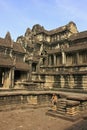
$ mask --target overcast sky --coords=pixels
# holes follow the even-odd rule
[[[42,25],[45,29],[49,30],[54,29],[61,26],[65,25],[71,21],[75,22],[79,31],[83,31],[87,30],[87,0],[0,0],[0,37],[4,37],[7,31],[9,31],[13,40],[16,40],[17,37],[21,35],[24,35],[25,32],[28,27],[32,28],[33,25],[38,24]]]

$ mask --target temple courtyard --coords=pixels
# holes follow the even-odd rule
[[[11,110],[3,111],[0,112],[0,130],[87,130],[87,118],[83,119],[79,119],[79,120],[73,122],[68,120],[66,120],[56,117],[54,117],[46,115],[47,110],[51,108],[48,107],[32,108],[33,107],[29,108],[27,105],[26,109],[23,109],[23,108]]]

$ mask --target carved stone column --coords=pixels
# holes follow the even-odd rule
[[[80,61],[79,56],[79,52],[77,52],[76,55],[77,60],[77,64],[79,64]]]
[[[72,88],[73,89],[75,85],[74,82],[74,78],[72,74],[69,76],[69,84],[70,88]]]
[[[46,58],[45,65],[48,66],[49,64],[48,55]]]
[[[54,65],[56,65],[56,55],[54,53]]]
[[[65,80],[64,82],[64,77],[65,76],[61,75],[61,88],[64,88],[64,84]]]
[[[83,89],[86,90],[87,90],[87,75],[83,75],[82,77],[82,81]]]
[[[4,73],[3,80],[3,88],[13,88],[14,86],[14,71],[12,67],[11,69],[7,69]]]
[[[66,56],[65,52],[62,51],[62,64],[66,64]]]
[[[49,54],[48,60],[49,58],[49,63],[47,64],[51,65],[51,56]]]
[[[14,68],[15,70],[14,66],[12,69],[11,67],[10,73],[10,77],[11,81],[10,88],[13,88],[14,86]]]

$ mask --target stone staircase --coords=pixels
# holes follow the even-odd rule
[[[57,109],[57,113],[61,114],[65,114],[66,110],[66,99],[60,99],[58,100]]]
[[[80,102],[78,101],[68,100],[64,98],[60,98],[59,100],[58,98],[58,102],[56,110],[48,110],[48,112],[46,114],[51,116],[58,117],[69,120],[74,121],[79,120],[77,119],[81,118],[79,114],[79,106]]]

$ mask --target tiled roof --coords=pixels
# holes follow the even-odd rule
[[[14,62],[11,58],[10,56],[6,55],[0,54],[0,66],[3,67],[8,67],[6,68],[11,67],[16,66],[14,67],[18,70],[28,71],[29,69],[28,63],[27,65],[25,62],[16,62],[14,65]]]
[[[76,26],[74,22],[69,22],[67,25],[63,26],[60,27],[49,31],[45,30],[44,28],[40,29],[39,30],[36,34],[36,35],[41,33],[45,33],[47,35],[53,35],[57,33],[61,33],[62,32],[70,30],[69,29],[70,24],[72,23],[74,23],[72,24]]]
[[[15,65],[15,69],[17,70],[28,71],[29,69],[28,63],[27,65],[25,62],[19,62],[17,61]]]
[[[87,38],[87,31],[82,31],[84,32],[81,32],[74,34],[70,36],[69,40],[74,41],[80,39]]]
[[[48,31],[44,29],[45,30],[40,30],[40,31],[36,33],[36,35],[41,33],[45,33],[47,35],[52,35],[58,33],[60,33],[67,30],[67,27],[66,26],[62,26],[62,27],[57,28],[53,30]]]
[[[12,43],[8,42],[6,39],[0,38],[0,46],[8,47],[11,48]]]
[[[47,33],[50,35],[52,35],[56,33],[60,33],[66,30],[67,30],[67,26],[66,25],[61,27],[60,27],[53,30],[51,30]]]
[[[24,53],[25,53],[25,51],[21,45],[22,44],[14,42],[13,46],[13,50],[17,52]]]
[[[13,62],[10,56],[6,55],[4,55],[0,54],[0,66],[5,67],[12,67],[13,66]]]
[[[71,47],[65,49],[64,51],[67,52],[75,51],[80,50],[87,50],[87,43],[83,44],[79,44],[78,42],[78,45],[73,46],[69,46]]]

